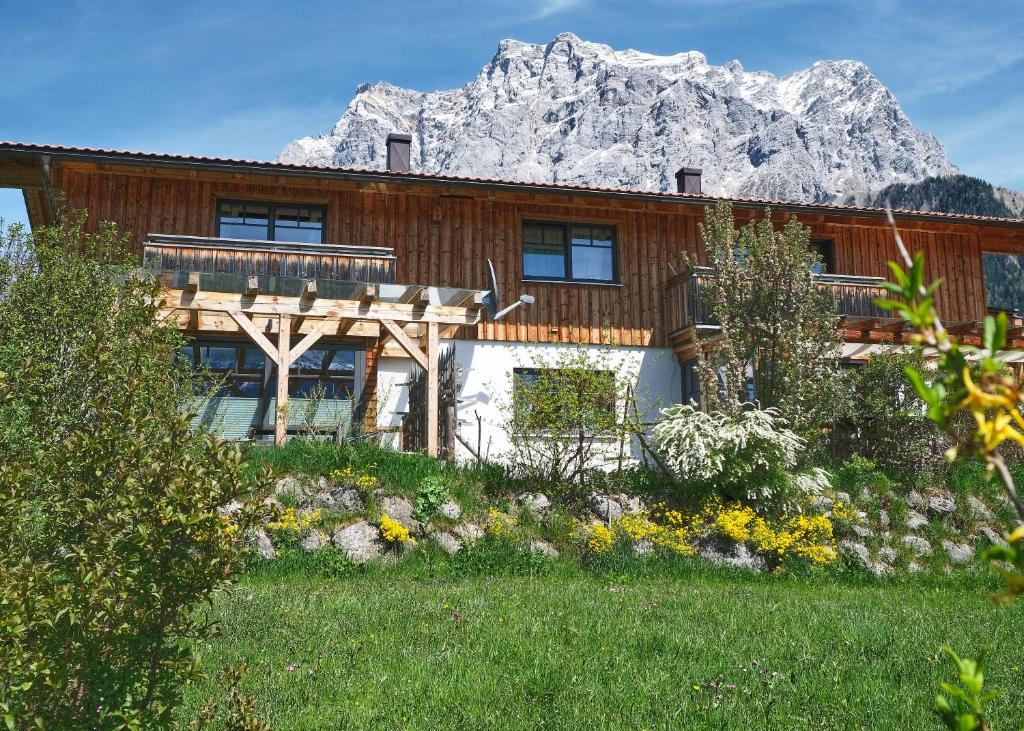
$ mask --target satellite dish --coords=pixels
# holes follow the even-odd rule
[[[534,296],[523,294],[513,303],[502,310],[497,279],[492,260],[487,259],[488,273],[488,288],[485,294],[485,304],[489,317],[490,321],[496,321],[501,319],[510,312],[523,304],[532,304],[535,300]]]
[[[492,259],[487,258],[488,278],[488,288],[485,297],[485,303],[489,318],[493,321],[498,311],[500,304],[500,295]]]

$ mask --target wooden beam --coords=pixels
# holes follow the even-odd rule
[[[410,286],[403,294],[399,301],[400,304],[404,304],[425,305],[429,304],[429,291],[428,287]]]
[[[189,272],[188,277],[186,291],[193,293],[197,293],[199,291],[200,281],[200,272]]]
[[[205,292],[198,296],[181,290],[170,290],[164,295],[167,307],[221,311],[236,310],[252,314],[267,315],[287,314],[298,317],[370,320],[384,320],[411,322],[433,322],[464,325],[476,325],[480,318],[480,311],[450,306],[424,306],[375,301],[368,305],[352,300],[329,300],[321,298],[311,301],[298,298],[267,295],[258,295],[255,299],[241,294]]]
[[[322,335],[337,323],[331,320],[323,320],[316,324],[310,332],[292,348],[289,358],[291,362],[295,362],[301,355],[319,340]]]
[[[428,371],[429,369],[427,356],[423,353],[411,338],[402,330],[401,326],[391,320],[381,320],[381,325],[385,328],[392,338],[400,344],[405,352],[409,354],[424,371]]]
[[[908,324],[905,320],[898,320],[888,323],[884,323],[877,325],[874,329],[880,332],[896,333],[900,333],[904,331]]]
[[[439,450],[439,377],[438,357],[439,343],[439,329],[437,323],[431,323],[427,327],[426,350],[427,367],[426,371],[427,385],[427,401],[426,426],[427,448],[428,456],[437,457]]]
[[[272,360],[277,361],[279,356],[278,349],[265,335],[258,330],[249,318],[239,311],[229,311],[229,315],[239,326]]]
[[[359,301],[363,303],[368,304],[377,299],[378,295],[378,289],[376,284],[365,284],[363,289],[359,297]]]
[[[306,280],[303,286],[302,294],[302,298],[307,299],[316,299],[317,295],[317,285],[316,280]]]
[[[258,293],[259,289],[258,276],[249,276],[247,280],[246,291],[246,295],[251,297],[255,297]]]
[[[287,441],[288,413],[288,377],[290,365],[290,353],[291,315],[283,314],[280,318],[278,339],[277,376],[277,391],[275,405],[275,444],[284,445]]]

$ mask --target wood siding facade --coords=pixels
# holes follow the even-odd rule
[[[666,290],[670,279],[684,266],[681,252],[699,263],[704,260],[697,227],[706,206],[686,200],[521,187],[402,179],[365,181],[267,172],[239,173],[145,165],[54,161],[52,186],[63,194],[69,207],[89,210],[91,227],[110,219],[128,233],[140,252],[148,233],[214,237],[219,199],[320,204],[325,206],[324,243],[394,248],[396,282],[470,288],[487,288],[486,259],[493,259],[503,304],[525,293],[534,295],[537,303],[519,308],[504,320],[462,329],[458,337],[531,342],[601,342],[607,339],[626,346],[668,346],[671,317],[665,308],[677,306]],[[926,251],[929,278],[943,278],[938,307],[947,320],[982,320],[986,309],[981,252],[1024,253],[1024,229],[1020,226],[918,218],[899,221],[907,246]],[[606,224],[615,227],[619,269],[618,284],[544,283],[523,281],[521,236],[523,219]],[[854,210],[820,207],[808,212],[774,211],[779,223],[792,214],[811,228],[813,237],[833,240],[837,274],[887,277],[887,262],[896,252],[884,219]],[[761,208],[746,203],[734,209],[739,224],[761,213]]]

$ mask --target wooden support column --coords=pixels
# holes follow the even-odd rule
[[[427,324],[426,345],[427,367],[426,371],[427,383],[427,413],[426,417],[427,447],[428,456],[437,457],[439,452],[439,370],[438,365],[439,331],[438,323],[432,322]]]
[[[291,359],[290,337],[292,316],[287,314],[280,314],[277,350],[278,354],[277,363],[278,372],[277,377],[275,440],[275,445],[284,445],[287,440],[288,414],[288,376]]]

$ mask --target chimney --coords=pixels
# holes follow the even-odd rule
[[[401,172],[410,172],[410,154],[412,137],[408,134],[390,133],[387,137],[386,141],[387,153],[386,168],[390,171]]]
[[[702,170],[699,168],[693,168],[683,167],[676,172],[675,176],[677,184],[677,192],[681,193],[696,194],[701,194],[701,182]]]

